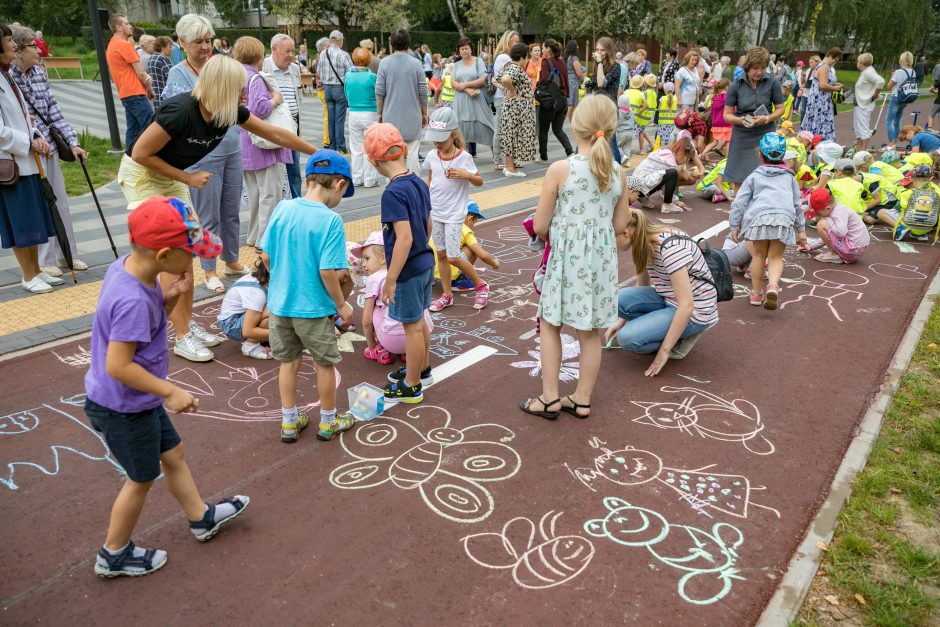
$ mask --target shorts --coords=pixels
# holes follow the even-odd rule
[[[404,324],[413,323],[422,319],[425,311],[431,306],[431,291],[433,280],[434,266],[406,280],[397,283],[393,302],[388,305],[388,316],[395,320]]]
[[[243,334],[243,321],[245,316],[245,312],[233,315],[223,320],[219,321],[219,325],[225,336],[232,340],[243,342],[246,339]]]
[[[269,339],[273,358],[282,362],[290,362],[301,358],[304,348],[308,351],[315,364],[325,366],[335,365],[341,361],[335,333],[335,328],[332,317],[328,316],[319,318],[294,318],[277,316],[272,313],[269,320]]]
[[[171,450],[180,444],[181,440],[162,405],[136,413],[126,413],[114,411],[98,404],[86,398],[84,410],[95,430],[101,432],[110,451],[126,472],[129,479],[138,483],[145,483],[157,479],[161,473],[160,457],[162,453]]]
[[[848,264],[856,262],[864,253],[867,247],[857,248],[853,246],[843,238],[840,238],[830,231],[829,234],[829,243],[843,261]]]
[[[118,174],[118,182],[127,202],[127,209],[131,211],[148,199],[154,196],[171,196],[176,197],[191,205],[191,201],[188,187],[184,184],[153,172],[142,166],[125,154],[121,161]]]
[[[432,218],[432,239],[436,252],[445,251],[448,258],[459,258],[462,254],[460,243],[463,223],[444,223]]]
[[[893,202],[877,206],[866,210],[864,213],[875,219],[879,219],[878,215],[881,211],[885,211],[893,220],[897,221],[900,217],[900,212],[898,208],[898,201],[894,200]]]

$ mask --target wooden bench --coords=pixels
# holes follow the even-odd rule
[[[301,88],[304,94],[305,93],[312,89],[313,83],[313,74],[309,72],[302,71],[300,75],[301,83]]]
[[[80,57],[46,57],[41,59],[47,70],[51,69],[56,71],[57,77],[61,78],[58,69],[78,69],[80,72],[81,79],[84,79],[83,70]]]

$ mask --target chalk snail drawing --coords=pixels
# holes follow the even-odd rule
[[[409,420],[391,417],[365,423],[341,437],[342,448],[356,460],[335,468],[330,475],[330,484],[341,489],[368,489],[388,484],[403,490],[415,490],[434,513],[448,520],[464,523],[474,523],[486,519],[495,509],[494,499],[485,484],[509,479],[520,470],[521,460],[517,452],[505,443],[515,439],[515,433],[499,424],[478,424],[459,429],[450,426],[451,414],[441,407],[425,406],[407,411]]]
[[[540,519],[536,536],[536,525],[527,517],[517,517],[510,520],[504,525],[499,533],[487,532],[465,536],[462,541],[467,556],[475,563],[485,568],[511,570],[514,582],[524,589],[547,589],[569,582],[585,570],[593,558],[595,551],[592,541],[580,535],[557,535],[556,524],[562,512],[549,511]]]
[[[584,525],[584,531],[591,537],[602,538],[627,547],[645,548],[650,555],[666,566],[685,572],[677,583],[677,592],[684,601],[697,605],[709,605],[722,599],[730,592],[734,580],[744,580],[736,566],[739,548],[745,540],[740,530],[728,523],[716,523],[709,532],[686,525],[672,525],[659,513],[650,509],[632,505],[625,500],[608,496],[603,503],[609,512],[602,518],[588,520]]]

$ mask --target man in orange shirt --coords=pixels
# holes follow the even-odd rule
[[[113,34],[108,46],[106,56],[110,74],[116,86],[125,110],[126,122],[126,147],[130,148],[149,122],[153,115],[153,109],[150,100],[153,96],[150,86],[151,78],[142,67],[138,54],[130,40],[134,30],[125,15],[116,13],[109,16],[109,26]]]

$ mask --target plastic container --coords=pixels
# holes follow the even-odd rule
[[[384,391],[376,386],[363,382],[348,389],[348,398],[350,410],[357,420],[364,421],[368,421],[381,414],[384,410],[385,406]]]

